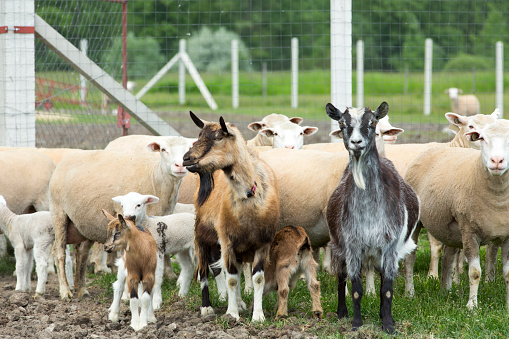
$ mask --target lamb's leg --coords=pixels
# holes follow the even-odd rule
[[[252,264],[249,262],[245,262],[242,264],[244,277],[245,284],[244,293],[249,294],[253,293],[252,272]]]
[[[289,291],[289,278],[290,280],[292,270],[295,270],[295,267],[290,267],[293,265],[289,265],[291,266],[277,268],[276,271],[277,291],[278,295],[277,306],[276,319],[285,318],[288,314],[287,306]]]
[[[23,291],[30,292],[31,290],[31,277],[33,269],[34,257],[34,253],[33,248],[31,249],[26,251],[25,254],[25,272],[24,270],[25,276],[25,290]]]
[[[444,246],[444,251],[442,259],[442,269],[441,284],[441,288],[449,291],[452,287],[452,282],[453,268],[455,264],[459,250],[456,248],[452,248],[448,246]]]
[[[190,250],[186,250],[176,254],[176,259],[180,266],[181,270],[179,277],[176,285],[180,287],[179,292],[179,296],[183,297],[187,296],[193,276],[194,268],[194,264],[193,259],[190,255]]]
[[[162,304],[162,299],[161,288],[163,280],[164,267],[165,263],[165,257],[163,253],[158,250],[157,255],[157,261],[155,275],[155,281],[153,289],[151,295],[152,295],[153,305],[152,305],[154,309],[159,309]]]
[[[469,276],[470,288],[469,299],[467,303],[467,308],[472,309],[477,306],[477,297],[479,284],[481,275],[481,271],[479,255],[479,244],[473,235],[466,234],[466,231],[463,235],[463,248],[468,262],[469,268],[468,274]]]
[[[415,292],[414,288],[413,277],[413,272],[416,259],[416,254],[417,248],[405,257],[405,295],[409,297],[413,297]],[[416,228],[412,234],[412,238],[416,245],[418,244],[418,238],[420,231],[422,227],[422,223],[419,221],[416,226]]]
[[[87,264],[88,260],[88,256],[92,245],[92,241],[88,240],[84,240],[80,245],[75,247],[76,267],[76,271],[75,288],[77,297],[81,298],[86,295],[90,295],[86,289],[86,285],[85,281]]]
[[[267,244],[256,250],[253,263],[253,274],[254,296],[253,313],[252,320],[261,322],[265,321],[262,305],[263,296],[263,292],[265,284],[264,267],[265,262],[269,254],[270,248],[270,244]]]
[[[496,272],[496,267],[498,250],[499,246],[489,243],[486,248],[485,269],[486,270],[485,279],[486,282],[495,280]]]
[[[102,244],[98,243],[99,242],[94,242],[92,249],[92,257],[90,261],[94,264],[94,273],[97,274],[102,272],[107,273],[112,273],[111,269],[107,266],[107,261],[108,257],[106,252],[104,250]]]
[[[117,261],[118,268],[117,273],[117,280],[113,283],[114,295],[113,301],[109,309],[109,314],[108,319],[113,322],[119,322],[119,317],[121,297],[123,293],[126,279],[127,272],[125,268],[125,261],[120,257]]]
[[[169,254],[165,254],[164,263],[164,274],[169,280],[173,280],[177,279],[177,275],[174,273],[173,268],[171,257]]]
[[[321,296],[320,289],[320,284],[315,276],[317,276],[316,272],[318,265],[317,263],[311,255],[309,251],[303,253],[301,261],[301,268],[304,272],[307,284],[308,289],[310,293],[312,301],[312,310],[314,318],[322,318],[323,311],[320,300]]]
[[[506,285],[506,306],[509,312],[509,241],[506,241],[506,242],[502,244],[501,251],[501,252],[503,267],[504,280]]]
[[[55,233],[55,244],[57,273],[59,282],[59,291],[61,299],[71,299],[73,295],[72,295],[65,273],[65,248],[67,240],[67,229],[69,222],[67,215],[63,211],[53,204],[51,214],[52,218],[52,222]]]
[[[430,265],[428,273],[428,278],[433,278],[437,279],[439,278],[438,269],[439,261],[442,250],[442,243],[435,238],[428,232],[427,234],[430,245],[431,253]]]
[[[17,246],[14,248],[16,263],[16,273],[17,281],[15,290],[24,291],[26,287],[25,284],[26,283],[25,278],[26,274],[25,273],[25,268],[24,264],[25,260],[26,252],[23,245],[21,243],[21,246]]]
[[[51,255],[51,250],[52,244],[50,241],[49,243],[39,244],[34,244],[34,254],[36,266],[37,278],[37,285],[35,293],[35,296],[42,296],[45,292],[45,285],[47,280],[48,270],[47,271],[48,265],[47,260]]]
[[[5,235],[0,232],[0,258],[2,258],[6,256],[7,254],[7,240]]]

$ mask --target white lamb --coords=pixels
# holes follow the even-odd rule
[[[17,215],[8,208],[4,197],[0,194],[0,228],[9,239],[13,246],[15,251],[17,284],[15,289],[27,292],[31,291],[31,284],[30,282],[33,265],[33,259],[35,258],[38,281],[35,295],[40,296],[44,294],[47,277],[48,259],[51,253],[52,246],[55,238],[51,220],[50,212],[46,211],[42,211],[30,214]]]
[[[452,112],[467,116],[473,115],[481,113],[480,107],[480,103],[478,99],[475,95],[471,94],[467,95],[460,95],[463,91],[460,89],[452,87],[454,88],[445,89],[445,93],[449,95],[449,97],[452,101],[451,104],[451,108]]]
[[[179,296],[184,297],[188,294],[194,271],[194,233],[195,215],[190,213],[180,213],[163,216],[147,216],[146,211],[146,206],[158,202],[159,198],[152,195],[142,195],[136,192],[131,192],[125,195],[112,198],[113,201],[120,204],[125,218],[136,222],[137,225],[147,228],[153,236],[156,242],[158,250],[158,262],[156,270],[155,281],[153,295],[160,295],[163,275],[164,263],[164,254],[175,255],[178,263],[182,269],[176,284],[180,287]],[[110,309],[110,320],[114,319],[118,319],[120,296],[115,293],[114,301]],[[159,300],[154,297],[154,301]]]

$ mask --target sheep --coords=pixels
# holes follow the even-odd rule
[[[352,282],[352,293],[354,309],[353,330],[357,330],[362,325],[361,310],[362,287],[361,280],[361,264],[370,262],[381,274],[380,300],[380,314],[383,330],[390,334],[395,332],[392,314],[393,283],[398,272],[398,261],[417,247],[411,237],[419,217],[419,203],[416,193],[403,179],[389,160],[379,156],[375,146],[375,129],[379,119],[388,113],[388,104],[384,101],[374,112],[367,108],[362,109],[348,108],[343,113],[329,103],[325,108],[329,117],[339,122],[345,146],[349,154],[349,163],[337,187],[330,198],[327,210],[327,219],[331,240],[329,244],[332,254],[331,267],[338,279],[338,305],[337,312],[340,319],[348,316],[345,295],[346,280],[348,275]]]
[[[179,294],[180,297],[185,297],[188,293],[193,276],[194,270],[194,233],[195,213],[179,213],[163,216],[147,216],[146,211],[147,205],[153,204],[158,202],[159,198],[153,195],[143,195],[136,192],[130,192],[126,195],[113,197],[112,200],[121,205],[122,212],[125,218],[133,221],[138,225],[148,229],[154,237],[158,250],[158,269],[156,272],[156,281],[154,287],[154,300],[162,300],[160,296],[164,264],[164,254],[175,255],[180,265],[181,272],[176,284],[180,287]],[[155,305],[155,301],[154,308],[159,308],[161,304]]]
[[[284,122],[272,127],[266,127],[259,131],[259,134],[265,135],[268,139],[272,139],[272,144],[274,148],[279,148],[302,149],[304,140],[304,136],[310,136],[314,134],[318,131],[318,127],[306,126],[301,126],[290,121],[286,121]]]
[[[75,244],[76,262],[75,286],[77,297],[81,298],[87,292],[85,288],[85,270],[90,248],[94,240],[103,243],[106,239],[105,221],[95,211],[99,211],[103,208],[113,212],[116,211],[112,197],[134,191],[158,196],[161,200],[159,204],[150,205],[147,212],[152,215],[166,215],[172,213],[177,202],[177,194],[182,178],[188,171],[181,165],[183,156],[187,149],[188,142],[182,137],[169,137],[159,143],[155,142],[148,145],[154,152],[159,152],[161,156],[125,154],[107,151],[80,151],[67,155],[56,168],[50,182],[51,204],[50,209],[56,239],[57,257],[57,270],[60,286],[60,297],[64,299],[72,298],[72,294],[63,276],[63,268],[64,248],[66,243]]]
[[[149,230],[135,224],[132,220],[126,219],[120,214],[115,218],[103,209],[102,211],[109,221],[107,232],[107,239],[104,245],[104,250],[110,253],[114,251],[123,251],[122,258],[118,260],[118,280],[113,284],[115,297],[121,295],[127,277],[127,288],[130,294],[131,327],[136,331],[140,330],[150,322],[155,323],[156,319],[154,315],[152,304],[152,295],[155,279],[155,274],[157,263],[157,245]],[[141,305],[141,312],[138,311]]]
[[[18,215],[14,213],[7,207],[7,203],[4,197],[0,194],[0,228],[9,239],[14,248],[16,261],[16,273],[17,279],[16,290],[28,292],[32,289],[30,283],[33,264],[33,259],[35,258],[38,279],[35,296],[42,296],[45,292],[45,286],[47,279],[47,272],[48,264],[47,260],[51,253],[52,246],[54,241],[54,233],[51,222],[51,217],[49,211],[42,211],[29,214]]]
[[[247,145],[251,147],[260,146],[273,146],[273,138],[265,133],[258,133],[262,130],[266,128],[271,128],[275,127],[280,124],[288,121],[295,124],[299,125],[302,123],[303,119],[299,117],[295,117],[289,118],[285,115],[273,113],[265,117],[260,121],[251,123],[247,127],[258,134],[252,139],[247,141]]]
[[[458,248],[463,248],[469,267],[470,292],[467,307],[472,308],[477,307],[477,295],[481,271],[479,260],[479,246],[492,242],[502,245],[503,271],[507,289],[507,302],[509,306],[509,267],[508,256],[509,244],[508,211],[505,202],[509,197],[509,174],[507,162],[509,155],[509,122],[505,120],[499,120],[481,130],[474,130],[467,133],[469,140],[481,140],[481,151],[461,148],[442,148],[429,150],[416,158],[407,171],[406,179],[420,197],[422,209],[418,228],[423,227],[446,246],[442,266],[442,288],[451,289],[451,256],[446,254],[455,254]],[[415,252],[406,259],[407,278],[411,280],[415,258]],[[417,239],[417,230],[413,239]],[[407,281],[407,283],[413,285],[413,281]]]
[[[214,313],[209,299],[208,280],[208,266],[217,261],[226,272],[228,296],[228,305],[227,314],[239,320],[239,308],[245,307],[240,294],[240,284],[237,258],[253,263],[254,302],[252,321],[265,321],[262,306],[262,296],[265,283],[264,268],[275,233],[279,214],[279,199],[277,183],[272,169],[249,148],[238,129],[230,124],[226,124],[221,116],[218,123],[204,122],[190,111],[191,118],[201,130],[198,140],[184,157],[184,164],[189,171],[200,173],[200,185],[196,194],[195,205],[197,213],[195,228],[195,249],[198,260],[198,271],[202,292],[201,315]],[[219,253],[223,260],[216,258]]]
[[[451,100],[451,108],[452,112],[466,116],[469,116],[481,113],[480,107],[480,103],[478,99],[475,95],[471,94],[467,95],[460,95],[463,91],[460,89],[452,87],[445,90],[444,94],[448,94]]]
[[[301,274],[304,273],[308,289],[310,291],[312,302],[312,313],[315,318],[321,318],[323,312],[320,300],[320,284],[316,278],[316,269],[318,265],[313,257],[309,238],[303,228],[298,226],[287,226],[279,231],[275,236],[270,248],[269,260],[266,267],[265,274],[265,280],[264,295],[277,289],[278,295],[276,318],[282,318],[288,316],[287,302],[289,290],[294,288]]]

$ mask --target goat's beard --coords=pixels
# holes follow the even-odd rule
[[[363,155],[361,154],[360,153],[358,157],[356,154],[352,154],[351,159],[351,170],[353,177],[355,183],[357,187],[363,190],[366,188],[366,187],[362,170]]]
[[[200,184],[197,198],[196,198],[198,205],[199,206],[203,205],[208,198],[212,191],[214,187],[214,182],[213,173],[211,172],[198,172],[200,179]]]

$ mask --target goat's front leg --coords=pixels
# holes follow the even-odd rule
[[[205,244],[197,242],[196,253],[198,261],[198,265],[197,270],[200,281],[201,292],[202,296],[201,312],[201,316],[213,315],[214,313],[210,300],[210,295],[208,278],[209,274],[209,264],[211,248]],[[218,268],[219,272],[222,271]]]
[[[261,322],[265,321],[262,304],[263,296],[263,292],[265,284],[264,267],[266,261],[270,250],[270,244],[265,244],[255,252],[254,260],[253,265],[253,276],[254,296],[253,313],[252,320]],[[281,307],[281,302],[278,306]],[[287,282],[288,285],[288,279]]]
[[[125,268],[125,263],[123,259],[119,258],[117,262],[118,266],[117,275],[117,281],[113,282],[114,296],[113,301],[109,309],[109,314],[108,319],[113,322],[118,322],[119,320],[120,305],[121,301],[121,297],[123,293],[126,279],[127,272]]]
[[[383,330],[389,334],[395,334],[394,321],[392,315],[392,310],[393,288],[393,278],[388,277],[381,273],[381,279],[380,298],[381,302],[380,311],[380,317],[382,321],[382,326]]]
[[[75,280],[76,294],[78,298],[82,298],[86,295],[90,295],[86,289],[86,284],[85,282],[87,265],[89,252],[91,247],[93,243],[89,240],[84,240],[80,245],[75,247],[76,265],[76,278]]]
[[[342,319],[343,318],[348,317],[348,309],[346,303],[346,289],[347,275],[344,270],[343,271],[339,273],[336,275],[337,279],[338,289],[338,302],[337,311],[338,319]]]
[[[240,294],[240,287],[239,270],[237,265],[236,256],[233,249],[229,246],[225,246],[222,241],[222,251],[224,257],[224,261],[226,269],[226,277],[228,297],[228,308],[226,313],[238,320],[240,319],[239,311],[238,298]]]
[[[141,296],[140,301],[141,305],[140,318],[140,327],[145,327],[150,322],[157,322],[153,312],[152,302],[152,298],[151,294],[153,290],[154,283],[154,279],[155,279],[153,275],[146,275],[140,285],[140,289],[139,293]]]
[[[350,278],[352,282],[352,296],[353,304],[354,316],[352,324],[352,330],[355,331],[363,324],[361,314],[361,301],[363,293],[362,283],[361,278],[361,270],[359,269],[355,276]]]
[[[128,284],[127,284],[130,296],[130,300],[131,322],[131,327],[136,331],[140,330],[143,326],[140,325],[140,316],[139,312],[140,302],[138,295],[139,280],[133,278],[129,276],[128,279]]]
[[[304,252],[302,255],[301,268],[304,272],[307,284],[308,289],[310,293],[312,301],[312,309],[313,317],[318,318],[322,318],[323,311],[320,299],[321,299],[320,284],[317,279],[316,271],[317,271],[318,264],[310,252]]]

